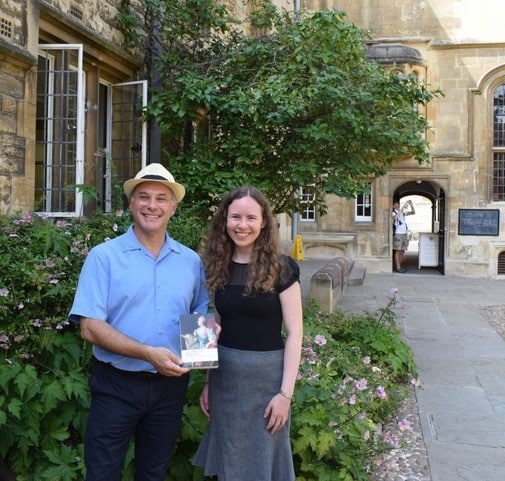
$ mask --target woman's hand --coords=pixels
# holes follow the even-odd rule
[[[286,423],[288,419],[290,406],[290,400],[284,396],[279,393],[272,398],[266,409],[264,413],[264,417],[265,419],[269,418],[266,427],[267,431],[268,429],[272,435],[276,434]]]

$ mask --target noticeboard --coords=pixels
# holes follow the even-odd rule
[[[500,213],[498,209],[459,209],[458,222],[458,235],[499,236],[499,221]]]
[[[418,267],[420,268],[424,266],[437,267],[439,264],[439,237],[438,233],[423,233],[419,232],[418,255]]]

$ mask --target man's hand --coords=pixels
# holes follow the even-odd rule
[[[188,368],[181,367],[182,360],[171,351],[164,347],[150,347],[147,360],[153,365],[160,374],[167,376],[178,377],[189,372]]]

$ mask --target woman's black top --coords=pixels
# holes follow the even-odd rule
[[[291,286],[294,282],[299,282],[300,272],[298,264],[289,256],[281,256],[280,260],[282,268],[274,292],[269,294],[252,294],[244,297],[243,293],[247,278],[248,264],[231,263],[229,281],[224,288],[215,294],[215,307],[220,316],[222,329],[218,343],[229,348],[257,351],[265,351],[282,349],[284,345],[281,332],[283,320],[279,294]]]

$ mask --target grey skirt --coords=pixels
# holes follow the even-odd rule
[[[265,408],[281,386],[284,350],[268,351],[248,351],[232,349],[219,346],[219,368],[210,371],[209,394],[209,402],[211,421],[208,430],[201,442],[193,461],[194,465],[203,467],[206,476],[218,476],[219,481],[295,481],[295,476],[289,435],[290,421],[274,436],[264,428],[269,420],[263,418]]]

